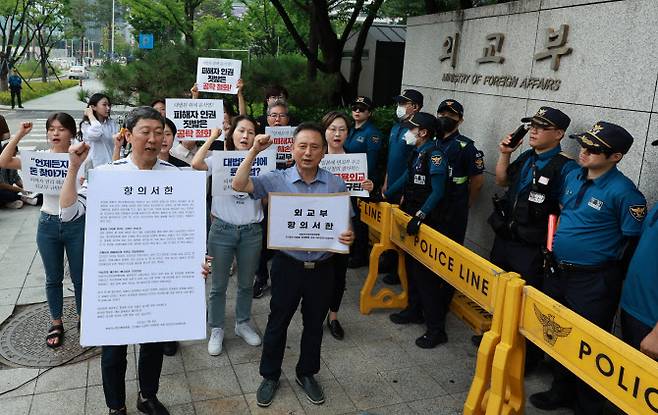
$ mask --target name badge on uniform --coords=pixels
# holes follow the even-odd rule
[[[533,191],[532,190],[529,194],[528,200],[531,202],[540,204],[544,202],[546,197],[544,194]]]
[[[549,178],[544,176],[540,176],[540,178],[538,180],[539,183],[543,185],[547,185],[549,181]]]
[[[356,141],[360,143],[363,143],[365,139],[363,136],[360,136],[356,138]]]
[[[589,200],[588,205],[589,206],[597,210],[601,210],[601,209],[603,206],[604,202],[593,197]]]
[[[426,181],[426,177],[425,175],[415,174],[414,177],[414,184],[421,185],[425,185]]]

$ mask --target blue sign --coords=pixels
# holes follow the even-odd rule
[[[141,33],[140,31],[139,36],[139,48],[142,49],[153,49],[154,41],[154,37],[152,33]]]

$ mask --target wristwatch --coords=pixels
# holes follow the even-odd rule
[[[420,210],[416,212],[415,216],[422,220],[424,220],[426,218],[426,214]]]

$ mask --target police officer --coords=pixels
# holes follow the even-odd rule
[[[414,147],[407,166],[401,177],[388,188],[385,194],[386,199],[392,199],[401,194],[403,195],[401,209],[412,217],[407,226],[407,234],[416,235],[422,222],[436,229],[441,212],[437,209],[444,195],[448,167],[443,154],[434,139],[437,123],[436,118],[430,114],[419,112],[411,116],[407,121],[408,130],[404,136],[405,143]],[[445,318],[448,306],[440,298],[444,281],[407,253],[405,259],[410,291],[416,290],[418,297],[418,303],[425,317],[427,332],[416,340],[416,346],[423,348],[432,348],[447,341],[445,329]],[[414,312],[407,309],[398,314],[404,315]]]
[[[644,222],[640,240],[629,266],[623,288],[621,299],[621,320],[622,334],[624,341],[646,354],[653,359],[658,359],[658,277],[658,257],[655,250],[658,245],[658,207],[654,207],[647,217]],[[658,139],[651,144],[658,145]]]
[[[394,98],[397,104],[396,113],[398,123],[394,124],[391,130],[388,143],[388,149],[386,173],[382,190],[383,194],[387,191],[387,187],[401,177],[407,169],[407,160],[413,148],[414,147],[405,143],[404,136],[409,129],[405,123],[412,115],[420,111],[423,106],[424,96],[419,91],[412,89],[406,89],[399,95]],[[400,282],[396,271],[397,267],[397,255],[392,251],[387,251],[383,256],[383,261],[392,271],[383,278],[384,282],[390,284],[399,284]],[[390,201],[393,203],[399,203],[399,198]]]
[[[561,152],[560,142],[570,123],[570,118],[559,110],[549,107],[541,107],[534,116],[521,119],[522,123],[530,123],[529,140],[530,149],[522,153],[514,162],[510,163],[511,154],[520,146],[521,142],[510,148],[511,135],[507,136],[499,145],[500,156],[496,168],[496,184],[509,187],[502,199],[494,198],[494,212],[489,218],[489,222],[496,234],[490,257],[492,262],[507,271],[519,273],[529,285],[540,288],[543,280],[543,255],[542,248],[546,242],[548,215],[559,212],[559,198],[562,182],[567,173],[577,168],[577,164]]]
[[[444,132],[443,137],[437,137],[437,143],[447,159],[449,175],[446,190],[446,195],[443,200],[441,220],[439,231],[456,242],[463,244],[467,226],[469,208],[478,196],[484,181],[484,166],[483,153],[476,148],[473,141],[459,132],[459,127],[463,121],[464,108],[458,101],[451,99],[440,102],[437,111],[437,118]]]
[[[363,96],[359,96],[351,103],[352,116],[354,123],[343,146],[346,153],[366,153],[368,166],[368,178],[376,183],[381,184],[381,180],[378,180],[377,164],[381,147],[381,133],[370,119],[374,107],[372,101],[369,97]],[[355,241],[348,262],[348,268],[357,268],[368,264],[368,227],[359,218],[357,202],[357,198],[352,198],[354,210],[358,213],[353,219],[353,227],[355,234]]]
[[[638,190],[633,182],[617,169],[616,165],[630,149],[634,138],[625,130],[616,124],[600,121],[587,132],[569,136],[578,140],[581,146],[579,161],[582,168],[570,172],[565,179],[564,188],[560,200],[562,207],[558,228],[554,238],[553,249],[556,265],[556,274],[544,279],[544,292],[591,322],[606,330],[611,330],[618,303],[625,270],[624,262],[632,256],[647,211],[645,198]],[[603,397],[559,364],[554,363],[554,379],[550,390],[529,396],[531,403],[538,408],[548,410],[573,405],[576,414],[600,414],[605,402]]]

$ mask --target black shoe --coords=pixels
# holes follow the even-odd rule
[[[369,259],[366,257],[357,256],[353,257],[349,257],[348,259],[348,263],[347,267],[351,269],[356,268],[358,268],[366,266],[369,264]]]
[[[308,400],[312,403],[318,405],[325,403],[325,397],[322,389],[313,376],[296,376],[296,382],[302,387],[306,394]]]
[[[256,278],[254,282],[253,289],[253,298],[261,298],[264,294],[265,291],[268,287],[267,282],[263,283],[257,278]]]
[[[166,408],[156,397],[146,400],[142,399],[141,392],[137,396],[137,408],[140,412],[145,413],[151,415],[170,415],[169,411]]]
[[[344,336],[344,331],[341,325],[338,320],[330,320],[328,316],[327,321],[327,326],[329,329],[330,333],[335,339],[339,340],[343,340]]]
[[[127,415],[127,411],[126,408],[121,408],[123,409],[109,409],[109,415]]]
[[[387,273],[382,279],[383,282],[390,285],[398,285],[401,283],[399,277],[396,273]]]
[[[529,399],[533,406],[539,409],[546,410],[554,410],[560,408],[568,408],[572,407],[572,400],[569,396],[565,396],[552,389],[543,392],[532,394]]]
[[[445,331],[431,332],[428,331],[422,336],[416,339],[415,344],[419,347],[425,349],[430,349],[435,347],[448,341],[447,335]]]
[[[19,108],[23,109],[24,107],[23,106],[19,106]]]
[[[177,341],[172,341],[168,342],[165,342],[163,346],[163,351],[164,355],[169,356],[174,356],[177,352],[179,344]]]
[[[483,336],[481,335],[474,335],[471,337],[471,341],[474,346],[479,347],[483,338]]]
[[[389,315],[389,319],[396,324],[423,324],[425,321],[422,315],[416,315],[412,313],[405,309],[400,312]]]
[[[263,379],[257,391],[256,395],[257,401],[257,405],[261,407],[266,407],[270,406],[272,402],[276,392],[279,386],[279,381],[277,380]]]

